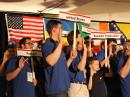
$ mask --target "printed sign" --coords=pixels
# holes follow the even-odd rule
[[[78,14],[66,12],[60,12],[59,18],[62,19],[63,19],[76,22],[89,23],[91,22],[91,18],[89,16]]]
[[[17,50],[17,56],[28,56],[29,57],[34,56],[38,56],[42,57],[42,55],[41,51],[37,50]]]
[[[119,39],[121,37],[121,33],[115,32],[104,32],[106,33],[102,32],[98,33],[100,32],[91,32],[91,38],[95,39],[94,38],[98,39],[96,38],[100,39],[113,38]]]

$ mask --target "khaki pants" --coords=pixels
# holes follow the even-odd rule
[[[70,86],[68,93],[69,97],[89,97],[89,93],[87,87],[87,85],[75,83],[71,83]]]

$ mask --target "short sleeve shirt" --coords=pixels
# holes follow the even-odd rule
[[[68,72],[67,63],[65,55],[63,51],[62,52],[58,60],[54,66],[48,66],[50,65],[46,62],[45,58],[55,50],[58,45],[58,43],[53,40],[49,38],[49,40],[48,38],[44,44],[43,43],[42,49],[42,53],[44,61],[44,74],[45,80],[44,85],[46,94],[53,94],[60,93],[64,91],[67,91],[69,87],[70,83],[69,75]]]
[[[11,86],[13,91],[12,94],[8,94],[10,95],[14,95],[11,97],[36,97],[35,94],[35,86],[31,83],[33,82],[30,82],[26,79],[28,79],[27,76],[28,78],[28,73],[31,73],[31,69],[30,64],[29,64],[26,62],[24,67],[16,77],[17,78],[14,78],[11,82]],[[18,64],[18,60],[15,56],[15,58],[12,58],[9,62],[9,64],[8,64],[6,73],[8,73],[15,70],[17,68]]]
[[[124,78],[120,78],[121,80],[121,86],[123,97],[130,97],[130,71],[127,76]],[[128,56],[127,56],[124,54],[122,54],[119,60],[118,67],[118,73],[120,70],[125,64],[127,62]]]
[[[71,71],[69,72],[70,76],[71,82],[77,82],[82,83],[86,83],[86,75],[85,71],[81,71],[78,69],[78,65],[81,60],[81,56],[82,56],[81,52],[78,52],[78,54],[76,58],[72,61],[72,65],[71,63],[69,70]]]

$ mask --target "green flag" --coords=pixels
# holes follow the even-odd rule
[[[80,33],[81,37],[85,38],[90,35],[91,32],[89,28],[90,24],[86,23],[87,24],[78,23],[78,29]]]

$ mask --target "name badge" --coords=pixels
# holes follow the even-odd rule
[[[31,72],[27,72],[27,81],[32,82],[33,77]]]

